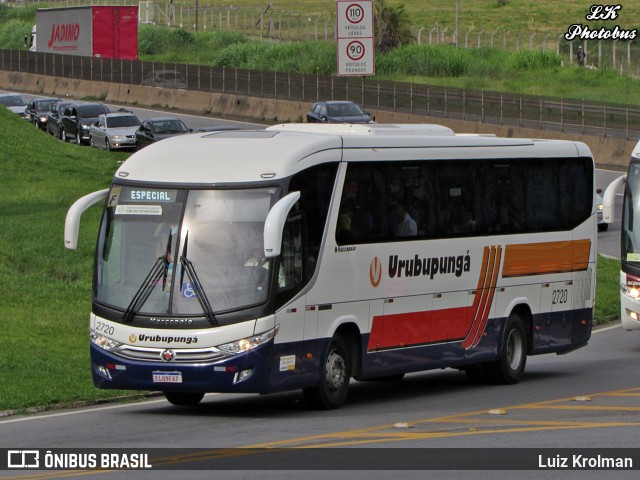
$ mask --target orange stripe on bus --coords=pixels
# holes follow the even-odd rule
[[[480,279],[482,280],[482,288],[477,291],[474,303],[474,313],[473,322],[469,331],[462,345],[465,349],[478,345],[485,328],[492,304],[502,256],[502,246],[497,247],[493,246],[485,248]]]
[[[488,289],[488,296],[486,301],[484,310],[481,317],[481,321],[479,327],[476,332],[474,339],[471,346],[475,347],[480,341],[484,332],[491,309],[499,274],[501,259],[502,261],[502,246],[498,246],[493,267],[493,272],[491,278],[491,282]]]
[[[502,277],[512,277],[586,270],[588,268],[591,246],[591,240],[564,241],[510,245],[506,245]]]
[[[473,305],[473,316],[471,325],[463,343],[463,347],[468,348],[479,327],[481,317],[484,310],[488,291],[486,290],[490,284],[495,256],[495,247],[485,247],[481,269]]]

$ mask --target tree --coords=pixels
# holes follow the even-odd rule
[[[374,22],[375,44],[377,50],[381,52],[385,53],[401,45],[412,43],[415,39],[411,30],[412,22],[403,4],[392,6],[386,4],[384,0],[375,0],[375,18]]]

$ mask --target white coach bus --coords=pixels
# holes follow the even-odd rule
[[[593,158],[587,146],[578,142],[459,135],[438,125],[330,125],[292,124],[257,130],[224,131],[187,135],[159,142],[132,155],[117,171],[111,188],[82,197],[69,209],[65,227],[65,246],[76,248],[81,213],[97,202],[105,204],[96,247],[90,332],[91,366],[96,387],[161,391],[173,405],[197,404],[206,392],[263,393],[301,389],[309,402],[319,408],[338,408],[346,399],[350,380],[401,379],[405,373],[448,367],[464,370],[471,378],[510,384],[522,379],[528,354],[565,353],[588,344],[591,331],[595,290],[596,226]]]
[[[622,327],[626,330],[640,330],[640,228],[634,224],[640,220],[640,142],[638,142],[632,150],[631,156],[626,175],[622,175],[610,183],[603,195],[603,221],[612,224],[615,220],[615,198],[619,189],[624,189],[621,229],[621,246],[620,257],[621,261],[620,276],[620,317]]]

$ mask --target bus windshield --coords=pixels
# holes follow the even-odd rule
[[[625,190],[625,196],[622,232],[622,257],[623,261],[640,263],[640,225],[635,227],[635,220],[636,212],[640,212],[640,163],[631,163],[628,170],[627,181],[627,186]]]
[[[124,321],[138,313],[146,315],[188,315],[214,317],[216,313],[232,311],[255,306],[265,302],[269,294],[270,262],[264,258],[263,233],[265,219],[271,207],[278,200],[279,188],[267,188],[220,190],[199,190],[148,188],[125,186],[117,186],[112,189],[100,229],[96,263],[95,298],[97,302],[125,311]]]

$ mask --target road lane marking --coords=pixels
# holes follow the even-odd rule
[[[597,428],[614,428],[640,426],[640,422],[598,421],[591,418],[587,421],[555,420],[543,420],[522,418],[514,419],[499,417],[485,418],[487,409],[451,415],[403,422],[413,425],[411,432],[399,432],[390,424],[352,430],[249,445],[246,448],[271,448],[275,447],[316,448],[360,445],[385,442],[410,441],[461,436],[540,431]],[[500,408],[509,414],[550,410],[565,410],[591,412],[633,412],[640,411],[640,406],[594,405],[562,405],[574,401],[575,396],[546,401],[530,403]],[[615,397],[632,399],[639,398],[635,393],[640,393],[640,387],[588,395],[593,399]],[[450,425],[463,425],[468,424],[468,429],[453,430]],[[433,431],[417,431],[416,428],[429,425]],[[435,425],[442,425],[441,430],[434,430]],[[473,428],[480,424],[481,428]]]
[[[512,433],[577,430],[582,429],[638,427],[640,422],[608,421],[598,421],[593,419],[591,414],[589,421],[573,420],[544,420],[532,418],[512,418],[504,416],[487,416],[488,408],[450,415],[402,422],[412,426],[411,430],[401,431],[394,427],[398,422],[356,429],[260,443],[232,448],[214,449],[153,459],[153,466],[178,465],[183,464],[188,467],[189,462],[211,460],[276,452],[291,448],[328,448],[370,445],[395,442],[410,442],[469,436],[496,435]],[[508,415],[524,414],[530,417],[535,413],[550,410],[568,410],[581,412],[616,412],[627,411],[634,412],[640,410],[637,405],[599,405],[577,406],[568,404],[575,401],[575,396],[544,401],[501,407]],[[85,470],[81,471],[57,471],[19,475],[12,477],[0,477],[4,480],[41,480],[82,476],[110,472],[114,470]],[[588,395],[594,402],[615,399],[634,400],[640,398],[640,387],[596,393]],[[428,429],[420,431],[420,427]]]

